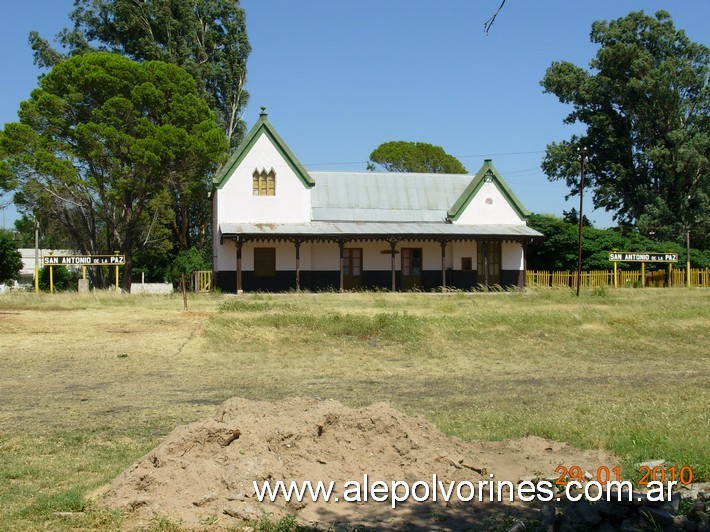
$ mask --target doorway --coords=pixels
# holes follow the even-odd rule
[[[343,284],[344,289],[349,290],[360,288],[362,287],[362,248],[343,248]]]
[[[402,248],[401,253],[401,289],[405,291],[421,289],[422,285],[422,248]]]
[[[477,283],[485,286],[500,285],[501,281],[501,242],[478,242],[477,248],[478,252],[477,263]]]

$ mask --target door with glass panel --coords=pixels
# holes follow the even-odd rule
[[[422,289],[422,248],[402,248],[401,253],[401,289],[405,291]]]
[[[478,284],[490,286],[496,285],[500,285],[501,281],[501,242],[478,242],[477,246],[478,250],[477,279]]]
[[[362,248],[343,248],[343,255],[344,260],[343,269],[343,281],[344,289],[356,289],[362,287]]]

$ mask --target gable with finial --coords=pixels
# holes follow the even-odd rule
[[[508,186],[503,178],[493,165],[491,159],[486,159],[482,167],[473,178],[467,187],[447,213],[450,222],[456,224],[499,224],[526,225],[526,219],[530,214]]]
[[[236,219],[244,222],[265,223],[294,223],[310,221],[311,198],[310,190],[316,183],[270,123],[263,106],[259,119],[230,158],[220,169],[213,179],[213,184],[217,191],[217,211],[222,219]]]

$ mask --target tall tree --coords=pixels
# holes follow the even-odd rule
[[[57,51],[35,32],[30,34],[30,41],[35,53],[35,62],[41,66],[53,66],[68,57],[98,50],[115,52],[137,61],[159,60],[181,66],[195,78],[202,96],[207,102],[224,130],[231,147],[235,148],[244,136],[245,125],[242,119],[248,100],[248,94],[245,88],[247,59],[251,51],[246,30],[246,16],[238,0],[74,0],[75,7],[70,16],[74,28],[63,30],[58,36],[58,42],[67,50],[66,54]],[[211,208],[204,183],[209,183],[209,176],[196,176],[202,178],[195,181],[183,179],[180,185],[170,189],[173,215],[171,225],[175,253],[203,244],[208,235],[211,217]]]
[[[204,180],[228,151],[225,137],[199,92],[193,78],[182,68],[158,61],[138,63],[116,54],[102,52],[80,55],[61,62],[40,81],[40,87],[32,92],[30,99],[21,103],[20,122],[7,124],[0,138],[4,172],[11,170],[16,201],[23,210],[38,213],[41,218],[63,226],[76,248],[83,253],[97,254],[118,250],[127,256],[122,286],[129,291],[134,253],[146,247],[171,249],[168,226],[175,215],[170,197],[172,189],[184,187],[184,182],[208,184]]]
[[[391,141],[380,144],[370,155],[370,160],[367,165],[368,170],[374,171],[379,167],[389,172],[449,173],[456,174],[464,174],[468,171],[456,158],[446,153],[441,147],[421,142]]]
[[[546,92],[556,95],[560,102],[574,106],[564,122],[586,124],[586,132],[562,142],[549,144],[541,167],[551,180],[565,180],[573,195],[578,193],[579,169],[577,147],[587,147],[586,183],[593,191],[594,205],[614,212],[615,219],[623,226],[636,227],[641,233],[659,240],[682,240],[690,230],[696,245],[710,246],[710,88],[708,82],[710,71],[710,51],[706,46],[690,41],[682,30],[675,29],[669,13],[660,10],[653,18],[637,11],[617,20],[596,22],[592,24],[591,41],[601,46],[587,71],[568,62],[555,62],[548,69],[541,83]]]
[[[98,50],[116,52],[138,61],[157,60],[178,65],[184,68],[197,80],[198,86],[215,114],[232,146],[238,144],[246,128],[241,118],[248,100],[248,93],[244,90],[247,60],[251,50],[247,35],[245,13],[238,0],[74,0],[75,7],[69,18],[75,23],[72,29],[64,29],[58,36],[59,43],[69,51],[66,55],[56,50],[36,32],[30,33],[30,42],[35,54],[35,62],[40,66],[51,67],[67,57]]]

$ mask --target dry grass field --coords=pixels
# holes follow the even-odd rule
[[[18,293],[0,294],[0,529],[112,529],[120,526],[121,516],[95,507],[84,498],[157,444],[175,426],[213,415],[221,401],[234,396],[265,400],[302,396],[336,399],[353,407],[384,400],[407,413],[424,414],[446,433],[470,440],[495,440],[532,434],[619,454],[631,478],[635,461],[663,458],[670,464],[691,466],[698,478],[710,480],[710,293],[703,289],[647,289],[586,292],[578,299],[572,292],[551,290],[506,293],[396,294],[378,293],[194,296],[185,312],[180,296],[40,295]]]

